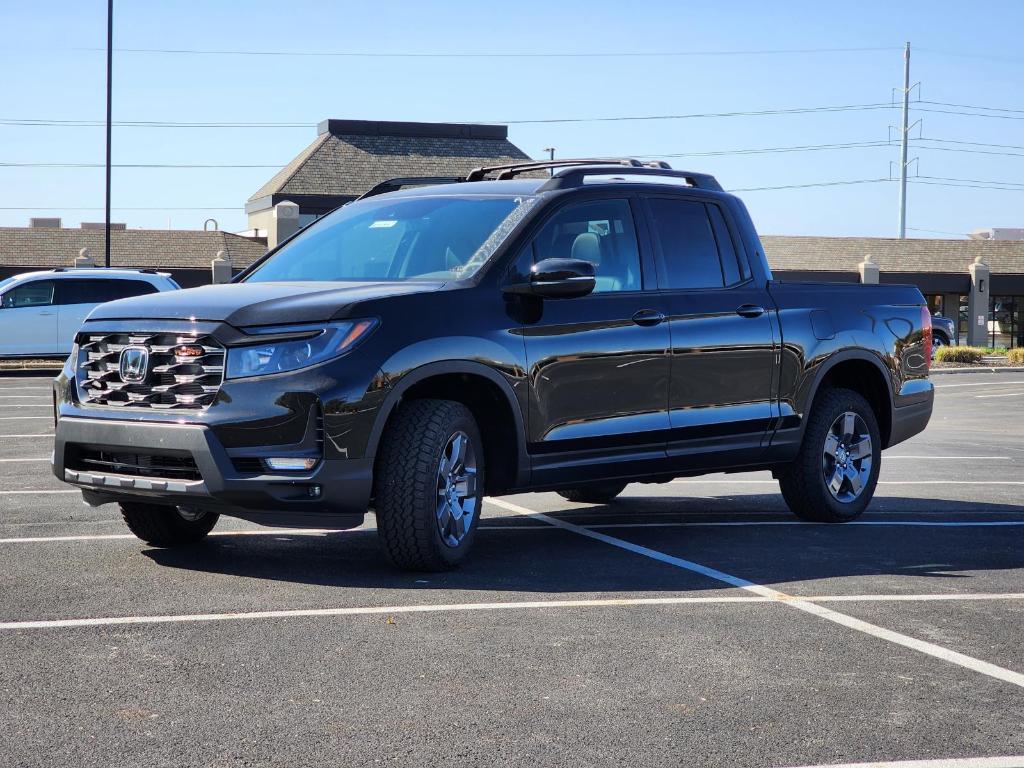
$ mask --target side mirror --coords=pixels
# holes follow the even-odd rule
[[[544,298],[570,298],[588,295],[594,290],[596,283],[594,265],[586,260],[559,258],[549,258],[539,262],[531,268],[529,282],[510,285],[505,287],[504,292],[525,295],[532,295]]]

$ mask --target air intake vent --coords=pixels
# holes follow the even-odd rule
[[[209,336],[191,336],[172,333],[122,333],[104,334],[87,333],[79,335],[79,396],[83,404],[118,407],[165,409],[204,409],[214,401],[223,381],[225,349]],[[122,360],[125,349],[132,349]]]

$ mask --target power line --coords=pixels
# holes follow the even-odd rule
[[[1024,120],[1024,115],[1004,114],[993,114],[982,112],[970,112],[948,109],[937,109],[924,107],[915,107],[912,108],[917,112],[979,117],[991,119],[1018,120]]]
[[[935,234],[953,235],[963,237],[968,237],[967,233],[955,232],[922,228],[912,227],[907,226],[907,229],[913,231],[930,233]]]
[[[887,110],[895,108],[890,102],[861,104],[722,112],[581,118],[555,118],[473,121],[488,124],[501,124],[508,125],[669,120],[804,114],[881,110]],[[316,123],[295,122],[193,122],[171,121],[114,121],[116,127],[145,128],[304,128],[315,127]],[[98,127],[104,125],[104,121],[79,119],[73,120],[42,118],[0,118],[0,125],[31,127]]]
[[[1008,187],[1019,187],[1024,188],[1024,183],[1020,182],[998,181],[985,180],[965,179],[944,177],[926,176],[916,176],[913,178],[927,179],[939,181],[945,181],[963,183],[971,183],[991,185],[998,185]]]
[[[187,164],[160,163],[144,164],[113,164],[112,168],[141,169],[281,169],[285,163],[275,165],[269,164]],[[53,168],[78,169],[105,168],[104,163],[44,162],[0,162],[0,167]]]
[[[1024,114],[1024,109],[1014,108],[1008,108],[951,103],[938,101],[922,100],[918,100],[916,103],[967,109],[1002,112],[1008,112]]]
[[[899,48],[878,46],[873,47],[707,50],[666,51],[570,52],[394,52],[259,50],[172,48],[115,48],[118,53],[168,55],[302,57],[331,57],[385,59],[389,58],[404,59],[547,59],[556,58],[563,59],[692,57],[713,56],[711,57],[876,52],[899,50]],[[94,52],[106,49],[90,47],[76,47],[62,50]]]
[[[895,181],[890,178],[876,178],[873,179],[848,180],[774,186],[747,188],[737,188],[726,190],[732,193],[745,192],[799,189],[817,187],[829,187],[854,185]]]
[[[132,211],[240,211],[245,209],[240,206],[218,207],[203,207],[199,206],[185,207],[135,207],[113,206],[111,210]],[[0,210],[17,211],[51,211],[55,210],[72,211],[90,211],[105,210],[104,207],[47,206],[0,206]]]

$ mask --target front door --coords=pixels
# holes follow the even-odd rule
[[[530,391],[528,421],[529,449],[534,456],[534,482],[541,483],[575,477],[582,479],[627,474],[634,468],[648,472],[652,463],[665,462],[664,443],[668,428],[669,332],[662,301],[655,288],[652,257],[638,239],[631,202],[627,199],[599,199],[567,205],[554,213],[520,259],[527,266],[547,258],[580,258],[595,264],[596,288],[589,296],[567,299],[524,299],[523,322]]]
[[[0,297],[0,355],[28,356],[33,355],[53,355],[58,353],[57,338],[57,308],[54,302],[54,280],[33,280],[10,289]]]
[[[772,383],[775,349],[770,311],[772,304],[765,287],[754,282],[749,264],[719,205],[715,202],[667,196],[647,199],[670,318],[671,340],[670,435],[668,451],[678,469],[703,468],[719,463],[755,462],[763,439],[773,417]]]

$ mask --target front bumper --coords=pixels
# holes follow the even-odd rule
[[[372,484],[372,458],[323,460],[310,472],[249,474],[238,470],[227,451],[209,427],[198,425],[65,417],[57,419],[53,471],[57,478],[80,488],[87,503],[98,504],[132,500],[196,507],[265,524],[347,529],[361,524],[369,503]],[[158,469],[143,475],[100,470],[76,461],[77,452],[84,449],[190,457],[198,471],[197,478],[161,477]]]

